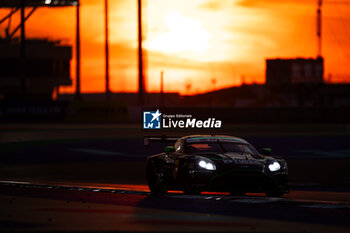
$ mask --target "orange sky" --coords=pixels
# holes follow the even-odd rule
[[[317,51],[315,27],[317,0],[190,0],[146,0],[144,4],[146,39],[144,46],[148,49],[148,77],[146,85],[148,91],[159,91],[160,70],[164,70],[165,91],[175,91],[184,94],[191,94],[234,85],[240,85],[243,79],[246,83],[264,83],[265,58],[284,57],[315,57]],[[109,0],[110,10],[110,74],[112,91],[137,91],[137,4],[137,0]],[[325,75],[327,80],[330,73],[332,82],[350,82],[350,0],[324,0],[323,11],[323,54],[325,58]],[[81,39],[82,68],[81,72],[82,82],[81,87],[83,92],[104,92],[104,31],[103,0],[81,0]],[[54,9],[39,8],[27,22],[26,26],[27,36],[56,39],[63,39],[64,43],[74,45],[75,37],[75,9],[71,7]],[[71,62],[73,83],[75,78],[75,59]],[[74,87],[65,87],[60,90],[69,93]],[[4,36],[4,27],[8,24],[1,24],[0,35]],[[0,10],[0,16],[5,15],[9,10]],[[11,21],[16,25],[18,14]],[[214,87],[212,79],[216,80]]]

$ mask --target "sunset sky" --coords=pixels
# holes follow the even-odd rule
[[[265,83],[265,58],[317,57],[316,18],[317,0],[175,0],[144,0],[144,23],[145,39],[144,46],[147,50],[147,66],[148,64],[146,87],[149,92],[159,92],[160,72],[164,69],[165,91],[178,92],[182,94],[193,94],[244,83]],[[121,91],[126,92],[137,91],[137,0],[109,0],[110,40],[110,83],[113,92]],[[350,0],[324,0],[323,11],[323,54],[325,58],[325,79],[334,82],[350,82]],[[81,0],[81,53],[82,57],[81,86],[83,92],[103,92],[105,87],[104,74],[104,35],[103,0]],[[50,38],[56,40],[61,39],[63,43],[75,46],[75,7],[64,8],[39,8],[27,22],[26,27],[28,37]],[[75,83],[75,59],[71,61],[73,83]],[[19,15],[18,12],[12,21],[12,30],[17,24]],[[75,87],[63,87],[60,92],[71,92]],[[0,25],[0,35],[5,36],[4,29],[7,23]],[[4,16],[9,10],[1,10],[0,15]]]

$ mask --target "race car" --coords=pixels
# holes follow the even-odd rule
[[[287,164],[285,160],[281,158],[271,156],[271,149],[266,148],[260,153],[249,143],[245,140],[237,137],[221,135],[192,135],[179,138],[159,137],[144,137],[145,145],[148,145],[150,141],[162,141],[175,142],[174,146],[166,146],[164,152],[147,157],[146,178],[150,191],[158,193],[165,193],[169,190],[175,190],[182,191],[186,194],[199,194],[204,191],[215,192],[229,192],[233,195],[243,195],[248,192],[259,193],[266,193],[268,196],[279,197],[288,192],[287,179],[288,181],[288,173]]]

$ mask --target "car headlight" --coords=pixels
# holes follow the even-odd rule
[[[279,162],[275,161],[274,162],[268,165],[269,170],[273,172],[276,171],[280,170],[281,166]]]
[[[203,168],[209,170],[216,170],[216,168],[215,164],[208,159],[200,158],[198,161],[198,165]]]

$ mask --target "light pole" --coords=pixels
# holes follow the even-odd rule
[[[143,57],[142,42],[143,38],[142,31],[142,1],[140,0],[138,0],[138,73],[138,105],[141,106],[144,104],[144,91],[145,93],[144,86],[144,80],[143,61]]]
[[[80,65],[81,67],[80,58],[80,3],[78,0],[76,7],[76,90],[75,97],[78,101],[79,100],[81,99],[80,80]]]
[[[110,96],[109,77],[109,37],[108,13],[108,0],[105,0],[105,82],[106,88],[105,86],[106,92],[106,99],[109,100],[110,100]]]
[[[24,94],[25,95],[27,90],[26,83],[26,50],[25,31],[25,0],[21,0],[20,4],[21,8],[20,14],[21,16],[21,42],[20,47],[21,65],[22,70],[21,72],[21,76],[22,94]]]

